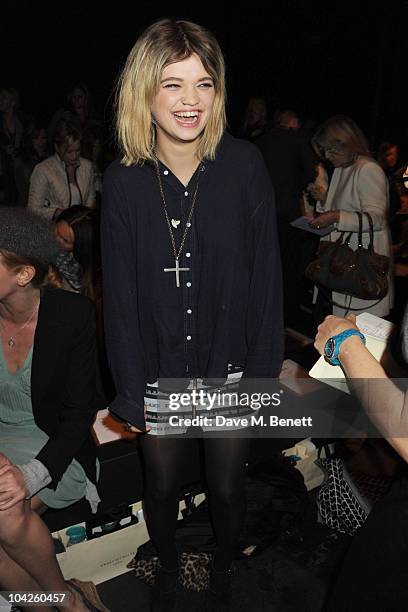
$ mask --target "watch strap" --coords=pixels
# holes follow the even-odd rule
[[[341,364],[338,358],[341,346],[344,341],[348,338],[352,336],[358,336],[362,341],[365,346],[366,342],[366,337],[359,331],[353,328],[351,329],[345,330],[336,335],[329,339],[333,341],[335,345],[334,352],[331,358],[326,357],[326,361],[332,365],[340,366]]]

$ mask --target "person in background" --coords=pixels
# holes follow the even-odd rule
[[[253,142],[267,131],[268,127],[267,106],[264,98],[256,97],[251,97],[246,108],[245,115],[241,131],[238,135],[239,137]]]
[[[381,166],[388,177],[398,168],[399,148],[396,144],[389,142],[384,142],[379,145],[376,156],[377,160]]]
[[[84,206],[76,205],[65,210],[59,215],[55,225],[55,236],[62,250],[56,260],[56,267],[66,282],[64,288],[82,293],[94,301],[100,299],[100,284],[96,277],[100,275],[99,254],[99,242],[97,238],[97,231],[98,223],[95,210]]]
[[[347,612],[357,610],[369,610],[373,612],[396,612],[408,606],[408,586],[406,578],[406,562],[408,552],[408,391],[401,389],[401,382],[406,384],[408,356],[408,308],[406,307],[396,345],[396,359],[401,355],[406,367],[398,372],[398,381],[393,381],[364,345],[360,337],[355,317],[351,315],[346,318],[328,316],[318,328],[314,347],[329,360],[337,358],[351,387],[377,428],[405,462],[386,496],[376,504],[364,524],[353,538],[342,567],[338,573],[326,607],[327,612]]]
[[[55,220],[62,211],[74,205],[81,205],[91,207],[95,207],[95,187],[93,166],[91,161],[81,157],[81,132],[76,121],[70,116],[65,116],[57,126],[54,144],[56,153],[34,167],[30,182],[28,208],[50,220]]]
[[[85,139],[86,138],[87,130],[100,124],[95,115],[92,99],[88,86],[84,83],[78,82],[70,89],[66,96],[66,100],[64,106],[60,108],[54,113],[47,131],[50,142],[54,142],[57,127],[62,118],[68,113],[74,117]]]
[[[279,242],[282,264],[284,291],[285,326],[295,327],[299,318],[304,288],[304,271],[312,256],[315,242],[308,233],[291,226],[291,222],[304,214],[303,205],[303,193],[308,183],[315,180],[317,160],[308,140],[300,130],[300,119],[292,110],[282,110],[275,113],[274,118],[274,125],[270,131],[260,138],[255,143],[259,148],[263,156],[270,175],[275,192],[278,220]]]
[[[95,513],[100,499],[96,488],[97,476],[96,450],[89,430],[96,414],[95,387],[96,365],[94,311],[91,302],[82,296],[52,288],[47,285],[48,271],[57,254],[57,246],[50,232],[49,223],[25,209],[2,207],[0,211],[0,518],[0,589],[29,591],[36,590],[67,592],[66,609],[84,612],[88,607],[77,591],[78,585],[64,580],[55,557],[54,546],[49,532],[39,516],[46,508],[64,508],[85,497]],[[40,610],[53,610],[52,606],[46,606]]]
[[[309,184],[308,191],[317,202],[318,216],[309,223],[313,228],[324,228],[333,225],[333,231],[321,240],[336,241],[340,236],[340,232],[352,232],[350,248],[357,249],[359,224],[358,215],[354,212],[369,213],[373,221],[374,233],[374,252],[391,257],[391,242],[388,221],[388,182],[383,170],[371,155],[365,136],[353,120],[347,116],[337,115],[326,120],[317,130],[312,140],[313,147],[322,160],[327,160],[335,167],[327,191],[323,185]],[[390,268],[389,277],[389,291],[381,301],[352,298],[340,293],[332,292],[333,314],[344,316],[349,309],[360,309],[381,317],[388,316],[393,303],[392,273]],[[369,241],[369,223],[367,216],[363,214],[363,246],[367,248]]]
[[[24,127],[19,115],[20,95],[14,88],[4,88],[0,90],[0,203],[8,206],[17,204],[18,196],[14,175],[14,165],[16,157],[19,155],[23,142],[24,136]]]
[[[226,134],[224,58],[217,42],[203,27],[191,22],[165,19],[150,26],[137,41],[129,55],[119,82],[116,125],[122,156],[108,168],[104,179],[101,232],[104,307],[107,351],[117,393],[109,409],[127,423],[128,430],[139,432],[146,484],[143,501],[150,536],[158,552],[161,565],[153,591],[152,610],[170,612],[176,605],[179,558],[175,540],[182,468],[188,462],[192,439],[172,437],[171,424],[161,432],[161,401],[164,405],[164,416],[169,419],[169,389],[176,378],[183,389],[203,379],[231,380],[231,373],[244,382],[251,378],[275,378],[281,370],[283,351],[281,276],[273,191],[261,154],[254,145]],[[231,610],[232,601],[233,558],[245,514],[244,474],[251,439],[234,431],[229,437],[223,430],[220,437],[204,436],[203,442],[210,509],[217,545],[211,564],[210,588],[207,594],[208,610]],[[165,399],[150,400],[147,383],[160,385]],[[231,407],[239,422],[249,407]]]
[[[113,386],[107,362],[103,323],[103,315],[101,279],[102,275],[100,259],[99,216],[96,210],[81,206],[74,206],[67,209],[60,214],[54,227],[54,235],[61,249],[57,257],[53,271],[53,284],[59,288],[80,293],[91,299],[95,306],[98,359],[97,381],[98,401],[105,406],[114,396]]]
[[[389,198],[390,202],[389,209],[389,220],[392,230],[395,220],[396,214],[399,210],[401,206],[399,185],[396,179],[399,168],[399,149],[398,145],[390,142],[382,142],[378,148],[376,158],[388,179],[389,185]]]
[[[34,167],[49,156],[49,146],[45,128],[39,124],[31,123],[27,128],[20,155],[16,156],[14,167],[15,180],[18,193],[18,206],[26,207],[28,203],[29,190],[30,180]]]
[[[301,128],[301,124],[299,116],[293,111],[288,109],[289,110],[279,110],[275,111],[273,119],[273,123],[275,127],[285,130],[298,130]]]
[[[95,125],[88,128],[82,141],[82,153],[85,158],[90,160],[93,164],[96,199],[96,207],[99,211],[101,202],[103,181],[103,175],[108,164],[113,161],[114,157],[110,157],[110,153],[108,144],[108,140],[103,128],[101,125]]]

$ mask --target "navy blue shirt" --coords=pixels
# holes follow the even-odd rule
[[[277,235],[273,189],[261,155],[254,145],[225,134],[218,146],[215,161],[204,160],[186,187],[160,162],[159,169],[177,250],[184,231],[197,180],[199,184],[194,214],[180,259],[180,266],[190,271],[180,272],[180,287],[176,286],[175,272],[164,272],[164,268],[174,268],[175,261],[154,163],[126,167],[115,161],[108,169],[104,178],[101,232],[106,340],[108,358],[117,393],[110,407],[111,411],[145,431],[144,398],[146,383],[168,378],[226,378],[229,363],[243,367],[244,377],[259,378],[277,377],[283,357],[283,330],[281,272]]]

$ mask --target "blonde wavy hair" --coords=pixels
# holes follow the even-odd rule
[[[213,36],[201,26],[188,21],[175,21],[171,19],[163,19],[151,25],[139,38],[130,52],[123,70],[118,80],[115,103],[116,109],[116,131],[118,143],[122,152],[122,164],[128,166],[154,159],[154,151],[156,134],[152,120],[151,107],[154,98],[158,91],[163,69],[170,64],[189,58],[193,54],[197,54],[206,70],[214,81],[215,96],[213,108],[207,124],[200,138],[197,150],[197,157],[201,160],[205,158],[214,160],[216,148],[224,132],[226,125],[225,104],[226,100],[225,83],[225,64],[221,49]]]

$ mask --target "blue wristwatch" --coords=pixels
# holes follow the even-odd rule
[[[332,337],[327,340],[324,349],[324,354],[326,361],[332,365],[340,365],[340,362],[338,358],[341,345],[348,337],[355,335],[359,337],[362,341],[365,346],[366,340],[364,335],[356,329],[348,329]]]

